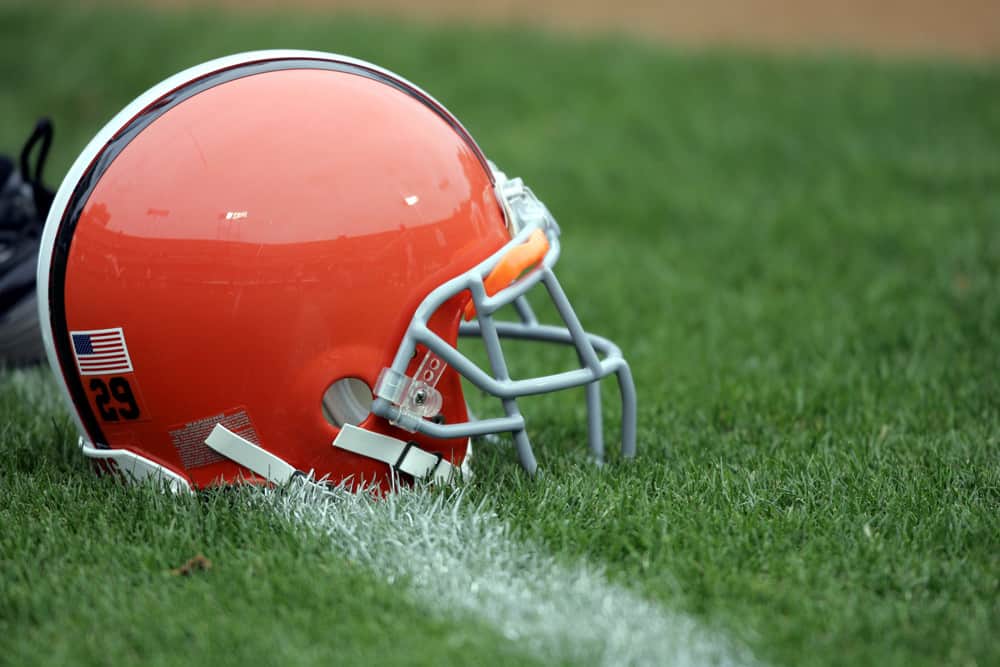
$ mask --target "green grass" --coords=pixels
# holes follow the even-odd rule
[[[633,364],[640,402],[640,458],[599,470],[587,464],[581,395],[570,393],[528,403],[533,439],[546,475],[532,483],[519,471],[509,448],[481,448],[474,497],[489,497],[520,534],[569,562],[582,558],[605,567],[612,580],[734,635],[764,660],[778,665],[986,665],[1000,663],[1000,204],[1000,68],[939,63],[888,63],[835,55],[796,60],[733,52],[685,54],[613,39],[579,41],[526,31],[445,28],[312,16],[156,15],[130,11],[89,13],[0,8],[0,146],[13,153],[39,113],[52,114],[58,131],[49,176],[55,182],[93,133],[137,93],[180,68],[229,52],[268,47],[317,48],[371,59],[423,85],[459,115],[492,158],[530,183],[560,219],[565,235],[560,275],[585,324],[619,342]],[[109,653],[120,664],[350,663],[432,664],[530,661],[491,629],[430,612],[401,589],[347,563],[310,535],[245,508],[238,493],[173,498],[93,480],[72,446],[71,426],[37,376],[3,376],[0,403],[0,661],[12,664],[100,664]],[[168,572],[199,551],[213,560],[213,570],[183,579]],[[522,373],[562,358],[520,347]],[[411,629],[379,649],[387,627]]]

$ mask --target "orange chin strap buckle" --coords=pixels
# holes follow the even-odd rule
[[[485,291],[489,297],[510,285],[526,270],[539,263],[549,250],[549,240],[541,229],[537,229],[529,237],[526,242],[511,249],[484,280]],[[464,312],[465,321],[471,320],[476,315],[475,304],[470,300],[466,305]]]

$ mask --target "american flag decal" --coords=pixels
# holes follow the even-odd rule
[[[134,371],[124,338],[123,329],[119,328],[70,332],[78,368],[81,375],[104,375],[116,373],[128,373]]]

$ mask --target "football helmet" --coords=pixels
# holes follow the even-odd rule
[[[590,447],[599,460],[603,454],[599,380],[616,375],[623,405],[621,448],[627,458],[635,451],[635,393],[628,365],[614,343],[584,330],[552,270],[559,255],[559,226],[528,187],[493,167],[459,121],[427,93],[394,73],[349,57],[308,51],[261,51],[216,59],[168,78],[135,100],[105,126],[79,156],[58,191],[44,230],[38,266],[39,309],[46,352],[79,427],[83,453],[134,478],[158,476],[180,490],[244,480],[281,483],[301,473],[339,484],[391,487],[399,480],[449,481],[460,472],[472,437],[511,433],[521,465],[532,475],[537,466],[517,398],[585,385]],[[513,379],[501,348],[502,337],[572,345],[581,367],[541,377]],[[462,391],[461,378],[500,400],[503,417],[472,418]],[[540,325],[524,295],[541,282],[565,326]],[[458,336],[481,336],[490,367],[482,369],[456,348]],[[498,321],[493,314],[511,304],[518,320]]]

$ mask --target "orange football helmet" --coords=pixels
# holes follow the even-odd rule
[[[138,478],[157,476],[182,489],[246,480],[281,482],[305,473],[336,483],[390,486],[398,479],[451,480],[467,457],[469,437],[511,432],[523,467],[533,474],[536,464],[516,398],[586,384],[591,448],[599,459],[603,452],[598,381],[616,374],[623,398],[622,452],[631,457],[635,447],[635,396],[628,366],[613,343],[584,331],[552,271],[559,253],[558,225],[521,179],[509,179],[491,164],[456,118],[426,93],[399,76],[362,61],[326,53],[265,50],[218,59],[174,75],[142,95],[107,124],[78,157],[55,197],[42,239],[38,270],[39,306],[45,347],[80,431],[83,453]],[[539,378],[510,379],[499,340],[502,336],[575,345],[581,368]],[[501,399],[504,417],[476,420],[469,416],[460,377]],[[566,327],[539,325],[523,294],[543,282]],[[456,349],[458,335],[483,336],[491,365],[487,373]],[[496,322],[494,312],[513,303],[521,322]]]

